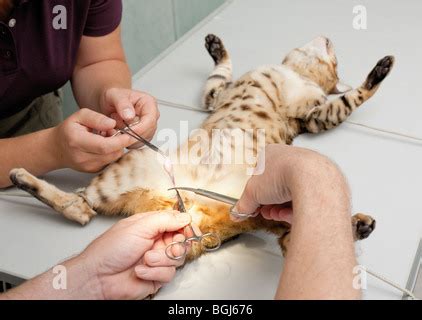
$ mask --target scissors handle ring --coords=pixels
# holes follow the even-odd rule
[[[182,260],[186,257],[187,253],[187,245],[186,240],[184,241],[178,241],[170,243],[166,248],[165,251],[166,256],[170,259],[176,261]],[[175,256],[171,251],[177,247],[183,249],[183,253],[181,255]]]
[[[208,252],[213,252],[217,250],[221,247],[221,239],[217,234],[213,233],[207,233],[200,236],[201,244],[205,251]],[[214,240],[211,242],[216,242],[212,247],[208,247],[204,244],[203,240],[205,239]]]

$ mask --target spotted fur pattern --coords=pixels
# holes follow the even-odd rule
[[[332,100],[327,99],[330,94],[339,93],[339,82],[337,74],[337,63],[332,44],[327,38],[320,37],[288,54],[281,65],[269,65],[260,67],[244,75],[236,81],[232,81],[232,62],[221,40],[214,35],[208,35],[205,40],[207,49],[216,65],[206,83],[203,96],[204,107],[212,112],[202,126],[209,137],[215,129],[244,131],[254,129],[245,139],[244,143],[256,154],[260,151],[257,147],[257,129],[265,129],[265,144],[291,144],[296,136],[302,133],[317,133],[339,126],[358,107],[372,96],[393,66],[394,58],[389,55],[378,62],[361,86],[347,92]],[[12,170],[11,179],[16,186],[27,191],[68,218],[84,225],[97,213],[108,215],[131,215],[136,213],[174,208],[176,201],[174,193],[167,190],[173,185],[163,167],[163,163],[154,152],[148,149],[130,151],[117,162],[112,164],[93,180],[88,187],[77,193],[66,193],[31,175],[23,169]],[[278,236],[281,247],[286,252],[289,237],[289,224],[267,221],[259,217],[239,223],[232,222],[229,217],[229,207],[211,200],[182,193],[194,223],[204,232],[216,232],[224,242],[244,232],[264,229]],[[201,161],[195,165],[176,164],[174,169],[177,185],[204,188],[236,197],[240,196],[249,177],[244,169],[249,165],[241,164],[223,164],[209,160],[222,155],[220,150],[206,149],[200,156]],[[352,227],[357,241],[369,236],[375,227],[375,220],[366,215],[358,214],[352,217]],[[199,134],[194,135],[171,156],[175,157],[186,151],[191,151]],[[203,253],[195,244],[189,258],[193,259]],[[230,152],[237,153],[233,147]]]

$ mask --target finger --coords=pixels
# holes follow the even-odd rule
[[[291,208],[281,207],[275,206],[277,207],[272,208],[270,212],[271,218],[275,221],[281,221],[286,222],[290,224],[292,223],[293,212]]]
[[[142,220],[139,220],[140,226],[143,232],[149,236],[152,239],[161,234],[166,232],[170,232],[177,231],[183,228],[188,225],[191,221],[191,217],[188,213],[182,212],[176,213],[173,211],[163,211],[150,215],[144,216]]]
[[[135,273],[137,277],[143,280],[150,281],[157,281],[163,283],[167,283],[171,281],[174,277],[176,273],[176,268],[174,267],[154,267],[152,268],[144,265],[140,265],[136,267],[135,268]]]
[[[184,259],[182,260],[177,260],[171,259],[166,255],[165,250],[152,250],[145,253],[144,258],[144,262],[147,266],[152,267],[169,267],[171,266],[178,267],[184,264]],[[175,252],[173,256],[177,257],[184,253]]]
[[[148,95],[144,94],[140,98],[137,102],[135,108],[138,115],[140,119],[140,123],[132,128],[138,133],[138,134],[142,136],[146,139],[151,139],[156,130],[157,122],[159,115],[158,107],[154,98]]]
[[[159,211],[143,212],[137,213],[127,218],[120,220],[121,221],[126,221],[129,223],[127,224],[132,224],[137,223],[141,221],[144,222],[147,217],[152,217],[157,215],[158,214],[165,212],[176,215],[180,213],[179,211],[173,210],[167,210],[165,211]]]
[[[103,166],[106,166],[112,163],[117,161],[119,159],[124,155],[124,151],[123,150],[119,150],[119,151],[114,152],[110,154],[108,154],[102,157],[101,158],[103,162]]]
[[[263,217],[268,220],[279,221],[287,222],[287,223],[291,224],[293,215],[293,211],[291,207],[284,205],[275,205],[273,206],[264,206],[260,211]]]
[[[114,137],[103,137],[99,135],[84,131],[80,130],[82,131],[75,132],[75,144],[77,144],[79,149],[88,153],[91,153],[99,155],[105,155],[117,152],[123,150],[130,140],[128,136],[123,135],[119,135]]]
[[[74,117],[76,122],[87,128],[96,130],[101,131],[107,131],[113,129],[116,125],[116,121],[102,114],[86,108],[84,108],[79,111],[75,113],[72,117]]]
[[[108,105],[111,105],[115,109],[117,113],[123,120],[127,121],[131,121],[136,115],[134,106],[130,100],[129,99],[128,95],[124,94],[120,94],[116,91],[110,90],[107,93],[106,100]]]

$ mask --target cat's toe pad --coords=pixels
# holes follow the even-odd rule
[[[227,55],[227,53],[223,44],[223,43],[220,38],[212,34],[210,34],[206,36],[205,41],[205,46],[207,50],[213,59],[216,64],[220,63]]]
[[[392,56],[387,56],[378,61],[378,62],[368,76],[366,81],[365,84],[365,88],[369,90],[373,89],[376,86],[382,82],[390,72],[394,64],[394,57]]]

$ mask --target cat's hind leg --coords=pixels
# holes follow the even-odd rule
[[[10,173],[10,178],[14,185],[32,195],[39,200],[65,216],[68,219],[79,223],[83,225],[87,224],[96,213],[91,207],[84,196],[81,194],[64,192],[43,180],[37,178],[29,173],[24,169],[13,169]]]
[[[392,69],[394,62],[394,57],[390,56],[387,56],[380,60],[367,77],[364,83],[358,88],[350,91],[341,96],[333,101],[329,101],[310,110],[303,120],[303,126],[308,132],[315,133],[321,132],[336,127],[348,118],[354,110],[374,95],[382,82]]]
[[[203,95],[203,105],[208,110],[214,110],[218,95],[232,82],[232,63],[228,53],[224,46],[224,45],[220,38],[210,33],[205,39],[205,46],[215,63],[215,67],[214,69],[208,78],[206,83]]]

